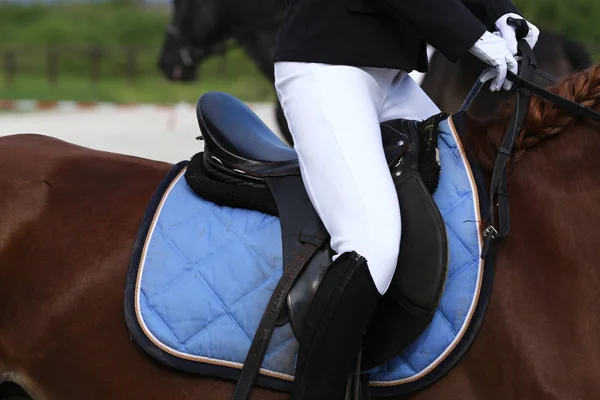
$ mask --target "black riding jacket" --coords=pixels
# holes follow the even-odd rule
[[[359,66],[380,67],[428,72],[426,43],[430,44],[451,61],[455,62],[459,57],[467,52],[486,30],[493,31],[495,21],[501,16],[510,12],[521,14],[511,0],[288,0],[286,15],[280,30],[274,53],[274,61],[294,61]]]

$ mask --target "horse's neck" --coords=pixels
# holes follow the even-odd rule
[[[465,113],[465,121],[463,143],[469,152],[476,157],[479,164],[485,171],[491,172],[495,162],[502,139],[507,130],[509,121],[509,117],[481,119],[470,114]]]
[[[513,272],[516,280],[520,280],[525,291],[526,279],[532,284],[542,276],[548,292],[553,288],[560,298],[568,298],[565,308],[575,314],[579,306],[593,307],[571,299],[581,294],[588,295],[600,300],[600,293],[596,287],[600,282],[600,271],[597,267],[600,254],[598,239],[600,235],[600,212],[597,207],[600,196],[600,158],[597,153],[600,148],[600,131],[588,124],[578,124],[566,129],[552,140],[544,141],[526,153],[522,161],[516,164],[508,177],[508,187],[511,223],[511,230],[502,250],[510,264],[498,268],[523,269]],[[596,328],[600,328],[600,319],[596,320]]]
[[[226,8],[226,18],[234,38],[258,67],[262,74],[266,76],[269,80],[274,81],[274,70],[272,56],[276,43],[279,28],[285,14],[286,0],[226,0],[221,2]]]
[[[241,31],[239,35],[236,35],[236,40],[255,64],[256,64],[263,75],[273,82],[274,80],[274,68],[272,60],[272,53],[276,42],[277,30],[273,29],[257,32],[252,32],[249,34],[245,34]]]
[[[525,155],[508,176],[508,188],[511,223],[509,235],[500,242],[495,266],[493,295],[477,343],[469,350],[470,354],[457,368],[457,376],[477,376],[483,362],[500,349],[496,373],[487,373],[476,379],[443,380],[432,389],[434,393],[442,395],[449,392],[476,393],[475,387],[480,386],[481,390],[493,385],[498,393],[515,393],[516,388],[531,394],[532,399],[544,395],[550,386],[557,397],[589,398],[589,387],[557,386],[555,392],[552,383],[567,370],[571,376],[592,378],[600,347],[597,340],[597,333],[600,329],[600,314],[596,311],[600,298],[600,268],[598,268],[600,227],[600,212],[597,204],[600,197],[600,131],[587,124],[578,124],[564,131],[554,139],[542,142]],[[426,391],[419,399],[437,398]],[[535,371],[532,375],[524,378],[526,371]]]

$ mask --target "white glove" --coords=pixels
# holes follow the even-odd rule
[[[478,41],[473,45],[469,51],[478,58],[489,65],[495,67],[495,70],[491,70],[480,79],[483,83],[495,77],[490,86],[490,91],[498,91],[503,88],[510,91],[513,82],[506,80],[507,69],[516,74],[518,73],[518,64],[508,47],[507,41],[498,36],[486,31]]]
[[[513,13],[508,13],[499,18],[495,23],[496,27],[497,27],[501,37],[507,41],[510,50],[513,55],[517,55],[517,42],[515,29],[507,23],[507,19],[511,17],[515,19],[524,19],[520,16]],[[526,37],[524,38],[532,49],[533,49],[539,37],[540,32],[537,27],[525,20],[529,28],[529,31]]]

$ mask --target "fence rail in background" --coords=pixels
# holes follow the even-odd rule
[[[20,49],[8,48],[0,49],[1,64],[5,85],[9,87],[14,84],[18,74],[27,73],[33,69],[22,60],[25,58],[33,58],[37,60],[43,60],[44,75],[49,83],[54,85],[58,84],[62,73],[61,61],[66,58],[81,60],[85,59],[87,63],[88,76],[91,83],[98,83],[103,78],[103,66],[108,62],[119,63],[123,66],[120,74],[129,84],[134,84],[140,73],[140,58],[144,56],[153,59],[152,67],[156,65],[155,61],[158,56],[157,50],[153,49],[134,47],[109,48],[97,46],[77,47],[55,47],[28,49]],[[227,68],[227,47],[224,45],[219,47],[213,54],[221,59],[219,73],[226,74]],[[202,67],[198,67],[198,75],[200,76]],[[155,67],[157,74],[159,67]]]

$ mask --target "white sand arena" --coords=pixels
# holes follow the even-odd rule
[[[153,107],[140,107],[129,109],[107,109],[13,113],[0,113],[0,136],[21,133],[37,133],[52,136],[73,143],[91,148],[175,163],[189,158],[202,149],[203,143],[194,139],[200,134],[194,107],[182,104],[172,109],[164,109]],[[271,129],[278,133],[274,115],[274,107],[269,104],[249,104]]]
[[[187,159],[202,149],[203,143],[194,139],[200,134],[194,107],[188,104],[182,104],[170,109],[150,106],[130,108],[108,108],[103,109],[42,111],[19,113],[0,113],[0,136],[22,133],[35,133],[49,135],[76,144],[96,149],[132,155],[174,163]],[[275,119],[273,104],[251,103],[250,106],[267,125],[279,136],[279,132]],[[413,71],[410,75],[420,84],[424,75]]]

